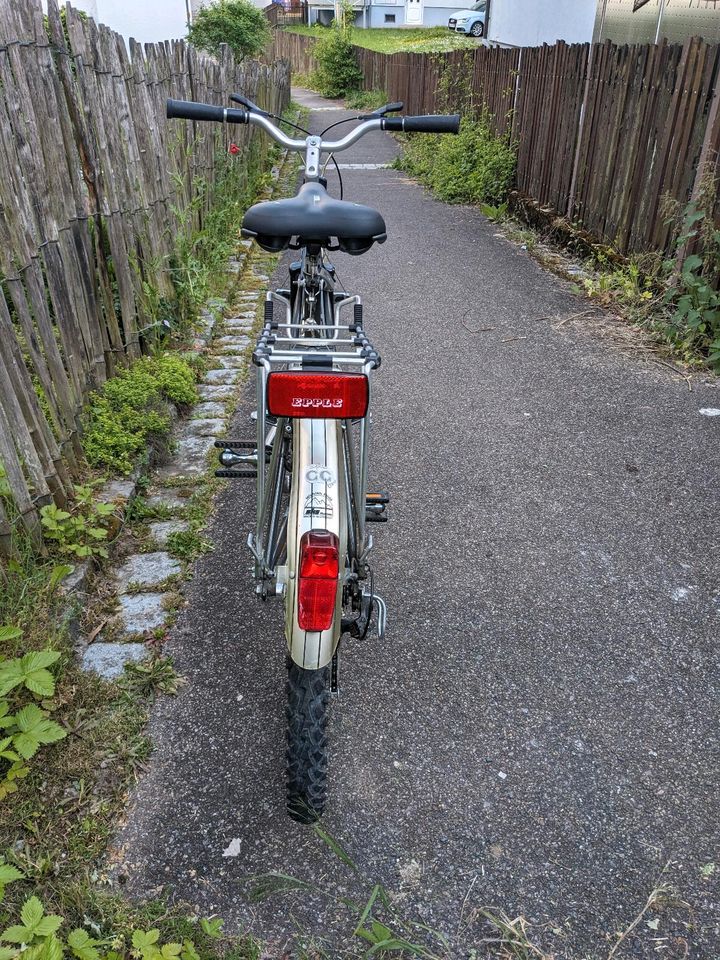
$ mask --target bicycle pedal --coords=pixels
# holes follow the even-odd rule
[[[387,506],[390,500],[390,494],[384,491],[379,491],[374,493],[367,493],[366,497],[365,518],[367,523],[384,523],[388,521]]]
[[[221,449],[250,449],[254,450],[256,446],[256,440],[233,440],[221,439],[214,441],[214,447]]]
[[[241,470],[229,468],[223,468],[215,470],[214,475],[221,478],[252,479],[257,478],[257,470]]]

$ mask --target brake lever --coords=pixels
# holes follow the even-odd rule
[[[230,100],[240,104],[250,111],[263,116],[269,116],[269,114],[248,98],[239,94],[230,94]]]
[[[404,102],[394,102],[383,106],[360,119],[374,119],[383,117],[389,113],[399,112],[403,110],[404,106]]]

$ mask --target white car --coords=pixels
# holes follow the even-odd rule
[[[454,32],[459,32],[479,38],[485,35],[487,11],[487,0],[479,0],[471,6],[453,13],[448,22],[448,28]]]

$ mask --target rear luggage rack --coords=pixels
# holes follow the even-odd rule
[[[300,362],[304,366],[325,366],[329,369],[353,368],[362,367],[366,372],[379,368],[382,360],[365,333],[362,323],[362,305],[359,296],[335,296],[333,324],[315,325],[293,323],[291,298],[283,291],[270,291],[265,302],[264,323],[258,337],[252,359],[257,366],[266,366],[267,370]],[[345,325],[341,321],[341,312],[349,305],[353,305],[353,320]],[[282,305],[286,319],[282,322],[274,320],[274,303]]]

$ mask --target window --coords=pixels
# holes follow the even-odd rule
[[[396,15],[394,14],[385,14],[384,17],[384,22],[387,23],[395,23],[396,21]]]

